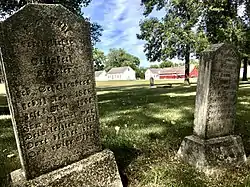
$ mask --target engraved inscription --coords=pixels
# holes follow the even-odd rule
[[[8,19],[2,23],[2,32],[3,40],[0,47],[3,47],[3,64],[6,74],[6,79],[8,83],[8,95],[15,124],[16,136],[21,159],[23,163],[25,175],[27,179],[32,179],[38,176],[82,159],[87,155],[91,154],[100,150],[101,146],[98,137],[99,130],[98,113],[96,102],[94,75],[91,53],[91,45],[89,29],[89,24],[67,11],[59,5],[55,6],[53,5],[33,4],[23,8],[19,12],[19,16],[12,17],[19,20]]]
[[[60,56],[52,57],[46,56],[38,58],[39,57],[33,57],[31,60],[31,64],[34,65],[46,65],[63,64],[72,64],[72,59],[71,55],[67,56]]]
[[[210,133],[227,135],[232,131],[235,115],[236,89],[237,91],[237,69],[238,67],[236,57],[232,56],[230,52],[227,51],[223,54],[218,54],[217,61],[218,67],[213,69],[210,85],[209,96],[207,122],[208,120],[208,130]],[[227,53],[227,57],[222,57]]]
[[[204,138],[212,138],[220,136],[225,136],[230,134],[233,132],[235,123],[236,107],[237,94],[239,75],[240,63],[240,59],[238,55],[233,47],[227,44],[220,44],[216,45],[212,45],[210,49],[204,52],[200,64],[199,75],[197,87],[196,105],[195,118],[195,123],[194,130],[195,134],[200,136]]]

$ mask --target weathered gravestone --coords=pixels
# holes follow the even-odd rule
[[[191,164],[203,170],[208,171],[207,169],[212,169],[218,166],[236,165],[246,160],[244,149],[242,142],[241,137],[233,135],[234,131],[236,111],[236,104],[239,79],[240,59],[238,54],[232,46],[228,44],[215,44],[203,52],[199,67],[199,74],[197,86],[194,127],[194,135],[185,137],[177,154],[178,157]]]
[[[155,87],[154,80],[154,78],[152,76],[150,79],[150,87],[153,88]]]
[[[34,4],[28,4],[1,24],[1,49],[3,69],[5,75],[7,95],[17,144],[22,167],[22,170],[14,171],[11,175],[14,186],[117,186],[121,186],[120,178],[112,151],[105,150],[101,152],[101,147],[99,135],[99,120],[92,57],[92,50],[90,38],[89,23],[69,11],[60,5]]]
[[[154,78],[152,76],[150,79],[150,86],[154,86]]]

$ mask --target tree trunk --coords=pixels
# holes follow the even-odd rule
[[[184,84],[186,84],[190,85],[189,76],[190,67],[189,69],[190,58],[190,48],[188,45],[187,48],[185,56],[185,77]]]
[[[248,62],[247,64],[248,60],[248,59],[249,58],[245,57],[243,59],[243,76],[242,81],[248,81],[247,76],[247,70]]]

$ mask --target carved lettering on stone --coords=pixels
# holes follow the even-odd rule
[[[236,95],[238,87],[239,76],[240,62],[239,56],[236,51],[231,45],[225,44],[217,44],[212,46],[210,49],[204,52],[201,59],[199,71],[199,76],[197,86],[197,91],[196,104],[194,133],[199,136],[203,138],[211,138],[220,136],[224,136],[228,135],[233,132],[235,122],[236,108]]]
[[[26,6],[1,24],[1,48],[3,60],[3,67],[6,78],[6,85],[8,98],[19,152],[23,168],[27,179],[31,179],[40,175],[80,160],[89,155],[100,150],[98,112],[97,108],[91,46],[90,39],[89,24],[59,5],[47,5],[35,4]]]

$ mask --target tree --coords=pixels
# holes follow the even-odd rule
[[[244,4],[245,6],[244,18],[243,19],[245,24],[245,28],[244,39],[245,39],[243,43],[243,50],[244,48],[243,57],[243,76],[242,80],[245,81],[249,80],[248,79],[247,74],[247,66],[250,65],[249,56],[250,56],[249,52],[250,54],[250,0],[245,0]]]
[[[80,15],[78,16],[83,16],[83,13],[81,12],[81,8],[84,7],[88,6],[91,1],[92,0],[33,0],[35,2],[51,4],[61,4],[68,9],[74,13]],[[2,0],[0,2],[0,18],[4,18],[6,15],[10,15],[12,14],[23,6],[29,2],[32,2],[32,0]],[[91,23],[90,28],[92,44],[93,45],[97,44],[96,43],[96,42],[100,42],[100,39],[99,39],[103,30],[101,26],[99,24],[95,23]],[[85,19],[88,21],[89,21],[89,19]]]
[[[145,73],[147,69],[143,67],[139,67],[138,71],[136,73],[136,78],[145,79]]]
[[[150,68],[159,68],[159,66],[157,65],[150,65]]]
[[[202,24],[200,25],[206,33],[209,43],[217,43],[224,42],[231,43],[236,46],[241,55],[242,60],[244,65],[242,66],[244,67],[243,80],[247,80],[247,65],[250,53],[249,40],[250,40],[248,32],[249,32],[249,0],[233,0],[229,1],[207,1],[204,5],[204,10]],[[237,11],[239,6],[243,5],[245,3],[245,12],[244,16],[240,16]]]
[[[140,24],[142,33],[138,37],[147,41],[145,48],[145,50],[148,54],[149,58],[160,59],[156,56],[164,57],[164,53],[171,58],[171,52],[173,56],[184,56],[186,68],[188,65],[185,54],[192,52],[198,57],[201,51],[205,49],[208,44],[225,42],[234,44],[239,51],[243,60],[245,72],[245,76],[250,55],[250,36],[249,32],[250,28],[250,0],[234,0],[204,1],[193,0],[189,1],[181,0],[142,0],[142,4],[145,5],[145,9],[144,13],[146,16],[152,12],[153,8],[159,10],[166,7],[166,15],[162,21],[153,18],[146,20]],[[238,9],[241,5],[245,6],[244,16],[238,15]],[[244,75],[243,79],[247,79]],[[165,39],[164,36],[168,36]]]
[[[169,61],[164,61],[158,66],[161,68],[169,67],[173,67],[174,66],[173,62]]]
[[[33,2],[43,3],[50,4],[61,4],[71,11],[79,15],[81,15],[81,9],[82,7],[86,7],[90,4],[91,0],[33,0]],[[5,16],[7,14],[11,14],[19,9],[23,6],[27,4],[28,2],[32,2],[32,0],[1,0],[0,5],[0,12],[1,16]]]
[[[140,62],[139,58],[133,55],[128,53],[123,49],[119,48],[120,49],[116,49],[112,48],[114,49],[110,49],[109,54],[108,52],[107,59],[105,64],[105,68],[107,71],[114,67],[118,67],[129,66],[136,72],[136,76],[137,78],[141,78],[145,76],[144,75],[145,71],[143,74],[144,69],[139,68]]]
[[[199,61],[200,60],[192,59],[190,60],[190,64],[192,64],[196,66],[197,68],[199,65]]]
[[[242,49],[243,69],[243,74],[242,81],[248,81],[247,72],[247,68],[250,62],[249,63],[250,49],[250,27],[246,30],[245,35],[245,39],[242,46],[243,47]]]
[[[201,47],[200,43],[204,44],[204,41],[198,42],[199,37],[200,33],[193,30],[197,25],[202,12],[202,7],[200,2],[196,0],[168,0],[170,1],[162,0],[142,0],[142,3],[145,7],[144,15],[147,16],[151,13],[154,7],[158,10],[165,8],[166,14],[161,21],[156,18],[148,18],[140,23],[140,27],[141,33],[137,35],[137,38],[146,41],[145,50],[147,58],[151,61],[158,61],[163,60],[167,58],[171,59],[175,57],[179,58],[181,60],[185,60],[185,82],[189,83],[189,69],[190,53],[196,53]]]
[[[100,49],[94,48],[93,51],[93,59],[95,70],[95,71],[99,71],[104,69],[104,65],[106,62],[106,55],[105,57],[104,52],[99,50]]]
[[[139,58],[132,55],[128,53],[123,49],[119,48],[121,49],[110,49],[110,50],[107,56],[107,60],[105,65],[105,69],[108,70],[109,70],[114,67],[118,67],[129,66],[136,71],[138,70],[140,63],[140,62]]]

